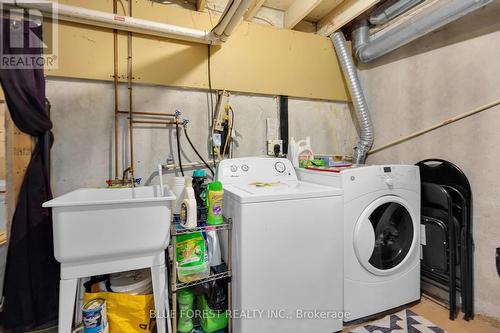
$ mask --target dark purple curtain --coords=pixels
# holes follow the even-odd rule
[[[52,198],[46,162],[48,158],[45,147],[51,146],[52,138],[50,132],[52,124],[47,114],[43,68],[0,68],[0,82],[4,92],[9,112],[16,126],[23,132],[36,138],[37,143],[25,175],[12,223],[11,235],[8,252],[4,292],[4,309],[1,318],[4,330],[19,332],[43,325],[57,319],[58,307],[59,265],[53,256],[53,240],[51,211],[42,207],[42,203]],[[2,55],[19,53],[19,48],[13,49],[8,32],[11,24],[8,16],[2,15]],[[28,40],[30,31],[41,37],[42,28],[29,27],[25,19],[24,24],[24,45],[29,46]],[[32,48],[25,52],[34,53]],[[43,50],[37,49],[39,55]]]

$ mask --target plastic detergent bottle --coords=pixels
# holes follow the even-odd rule
[[[209,183],[208,188],[207,203],[208,201],[208,208],[207,225],[218,225],[223,223],[222,209],[224,193],[222,183],[218,181]]]
[[[187,333],[192,331],[194,327],[192,318],[190,315],[192,312],[194,300],[194,295],[192,291],[188,289],[183,289],[179,291],[178,298],[179,316],[178,323],[178,327],[177,331],[183,333]]]
[[[172,179],[171,188],[172,192],[176,195],[176,199],[173,203],[173,207],[172,208],[173,214],[178,216],[180,214],[180,210],[183,199],[183,196],[182,196],[185,184],[185,178],[183,177],[175,177]]]
[[[301,163],[307,162],[308,161],[314,159],[314,155],[312,150],[310,141],[310,137],[308,137],[304,140],[295,141],[293,137],[290,140],[288,158],[296,168],[301,167]]]
[[[208,277],[210,273],[210,267],[208,263],[208,255],[205,240],[201,232],[197,232],[189,234],[182,234],[177,236],[176,253],[177,271],[179,282],[190,282]]]
[[[198,218],[198,222],[206,220],[206,207],[207,209],[206,200],[206,195],[207,187],[206,178],[206,174],[205,170],[200,169],[193,171],[192,180],[192,184],[195,194],[197,205],[198,212],[197,216]]]
[[[197,227],[197,206],[194,189],[191,184],[191,180],[187,178],[186,179],[184,191],[184,198],[181,204],[180,213],[180,225],[187,229],[192,229]]]

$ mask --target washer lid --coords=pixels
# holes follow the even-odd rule
[[[241,203],[263,202],[299,199],[334,196],[339,196],[343,194],[343,190],[338,188],[329,187],[305,182],[297,181],[279,182],[254,182],[247,184],[236,184],[230,185],[225,188],[226,193],[235,200]]]

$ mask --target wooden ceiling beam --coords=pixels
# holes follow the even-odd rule
[[[197,0],[196,3],[196,5],[197,11],[202,12],[205,10],[207,2],[207,0]]]
[[[284,22],[284,28],[292,29],[320,4],[324,0],[297,0],[285,11]]]
[[[317,34],[325,36],[329,36],[334,32],[338,30],[380,2],[382,0],[346,0],[328,14],[318,22],[318,29]]]
[[[250,21],[256,14],[266,1],[267,0],[254,0],[253,2],[245,14],[244,17],[245,20]]]

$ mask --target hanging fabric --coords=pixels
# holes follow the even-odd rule
[[[21,187],[12,223],[7,259],[4,293],[4,309],[1,315],[1,324],[6,331],[19,332],[41,326],[57,319],[58,310],[59,266],[54,257],[51,210],[42,208],[42,203],[52,198],[50,183],[47,171],[48,150],[53,140],[50,131],[52,127],[46,108],[45,85],[43,68],[0,68],[0,82],[4,92],[9,112],[14,123],[21,131],[36,138],[36,144]],[[30,26],[26,18],[20,22],[24,27],[23,41],[19,45],[29,46],[30,32],[42,39],[42,26],[36,27]],[[20,48],[10,49],[9,33],[2,33],[3,53],[13,54],[23,52]],[[1,23],[4,32],[9,30],[12,23],[9,16],[3,13]],[[40,44],[37,55],[42,55],[42,50]],[[33,53],[33,48],[29,48],[29,55]]]

